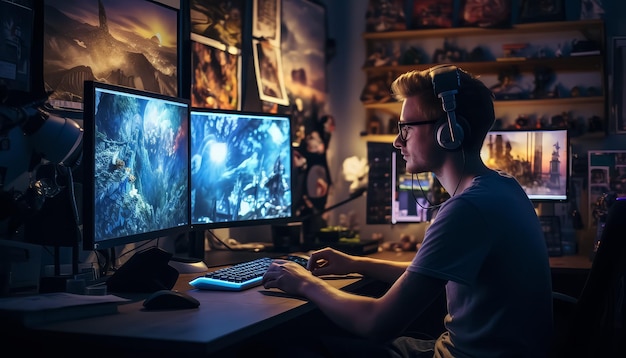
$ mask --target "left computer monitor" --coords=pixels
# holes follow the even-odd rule
[[[226,227],[271,224],[286,222],[293,217],[291,168],[292,158],[290,116],[281,114],[262,113],[193,108],[190,113],[191,161],[191,227],[208,229]]]
[[[84,131],[83,158],[84,164],[83,203],[83,247],[87,250],[108,248],[129,243],[178,234],[190,229],[189,178],[189,103],[187,99],[176,98],[130,88],[87,80],[84,90]]]

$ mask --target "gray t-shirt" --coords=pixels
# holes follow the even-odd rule
[[[407,271],[447,280],[446,288],[448,313],[444,320],[446,331],[436,342],[436,356],[473,357],[541,357],[547,354],[552,332],[552,307],[551,278],[547,248],[541,228],[533,206],[516,180],[503,173],[494,172],[475,178],[472,186],[462,193],[451,198],[442,206],[427,231],[421,247]]]

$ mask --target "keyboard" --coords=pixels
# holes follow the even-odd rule
[[[268,257],[262,257],[217,270],[198,277],[188,283],[197,289],[210,290],[242,291],[260,285],[264,274],[275,259]],[[306,268],[308,259],[300,256],[293,255],[289,255],[283,259],[296,262]]]

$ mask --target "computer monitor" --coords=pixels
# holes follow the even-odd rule
[[[488,167],[506,172],[517,179],[530,199],[536,202],[555,202],[566,201],[568,197],[570,162],[570,150],[568,133],[567,129],[539,129],[535,130],[495,130],[488,133],[485,139],[481,152],[482,159]]]
[[[271,224],[288,221],[293,216],[291,171],[292,153],[290,119],[289,115],[199,108],[192,108],[190,112],[191,162],[191,219],[192,227],[208,229],[226,227]]]
[[[406,223],[413,223],[426,222],[431,220],[435,206],[445,199],[445,191],[432,172],[426,172],[415,174],[406,172],[406,163],[398,151],[393,151],[391,160],[392,166],[391,174],[392,179],[391,224]]]
[[[124,244],[178,234],[190,230],[189,180],[189,100],[88,80],[84,87],[84,135],[83,156],[84,164],[83,247],[87,250],[108,248]]]

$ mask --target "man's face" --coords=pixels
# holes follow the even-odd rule
[[[428,117],[424,111],[419,97],[415,96],[404,99],[399,125],[399,134],[394,141],[393,145],[401,150],[401,153],[406,162],[406,166],[407,172],[415,174],[428,171],[433,171],[441,162],[443,151],[439,149],[435,141],[434,132],[435,120]]]

